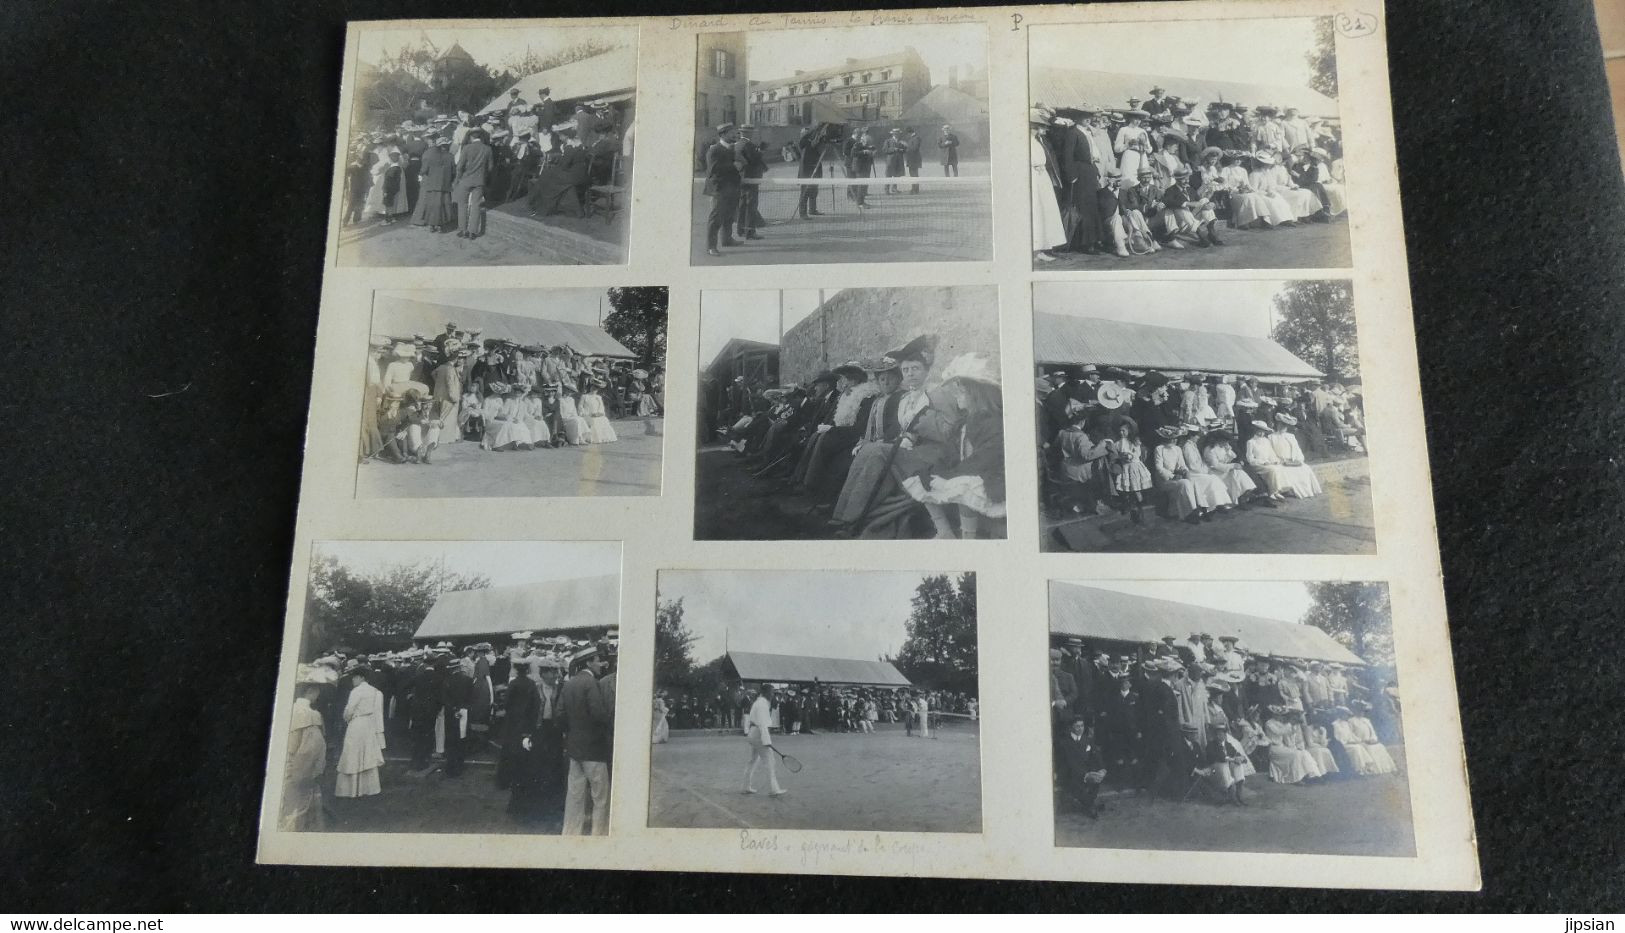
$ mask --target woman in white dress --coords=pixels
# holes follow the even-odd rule
[[[1245,228],[1255,225],[1268,225],[1272,223],[1269,216],[1270,206],[1268,199],[1252,188],[1248,171],[1240,163],[1240,156],[1227,155],[1222,158],[1218,176],[1218,184],[1228,193],[1230,206],[1230,226],[1238,228]]]
[[[1270,718],[1265,722],[1264,732],[1269,744],[1269,763],[1270,779],[1276,783],[1297,784],[1303,781],[1321,778],[1323,774],[1314,757],[1304,747],[1303,731],[1294,718],[1299,712],[1286,707],[1273,705],[1269,707]]]
[[[1048,127],[1042,111],[1033,109],[1030,116],[1031,135],[1030,144],[1031,161],[1032,247],[1039,261],[1050,261],[1054,259],[1049,251],[1064,247],[1069,240],[1056,195],[1056,179],[1044,139]]]
[[[342,748],[337,765],[335,797],[352,798],[381,794],[380,770],[384,762],[384,723],[382,694],[366,680],[367,668],[353,665],[347,672],[353,684],[342,715],[346,724]]]
[[[1245,449],[1245,459],[1248,469],[1257,475],[1263,486],[1264,493],[1270,500],[1279,501],[1285,498],[1284,492],[1288,487],[1289,472],[1271,444],[1270,426],[1261,421],[1253,421],[1251,425],[1255,433],[1247,441]]]
[[[1321,493],[1323,489],[1313,469],[1306,464],[1304,454],[1296,437],[1290,429],[1297,424],[1297,418],[1284,412],[1276,412],[1277,429],[1269,437],[1270,444],[1281,464],[1285,491],[1296,498],[1310,498]]]
[[[546,407],[543,398],[543,389],[538,385],[525,396],[523,408],[523,422],[534,446],[538,448],[549,445],[552,436],[546,422]]]
[[[668,710],[662,696],[656,696],[653,702],[653,717],[652,744],[664,744],[668,742],[670,730],[667,715]]]
[[[1299,187],[1293,180],[1285,165],[1277,164],[1268,170],[1274,184],[1274,190],[1287,200],[1291,206],[1296,219],[1301,221],[1311,217],[1322,210],[1323,205],[1318,195],[1306,188]]]
[[[1273,170],[1278,167],[1273,156],[1268,151],[1259,151],[1253,157],[1254,167],[1248,175],[1247,183],[1250,190],[1258,196],[1257,207],[1261,208],[1260,217],[1268,226],[1289,225],[1297,223],[1298,215],[1291,201],[1279,190],[1279,182]]]
[[[1324,149],[1318,147],[1311,150],[1311,154],[1316,164],[1316,178],[1324,193],[1326,202],[1325,207],[1330,216],[1335,217],[1348,211],[1348,203],[1344,186],[1340,179],[1335,177],[1332,166],[1329,153]]]
[[[1339,773],[1340,769],[1337,764],[1329,747],[1328,730],[1323,725],[1310,725],[1308,729],[1308,740],[1307,749],[1315,759],[1317,765],[1325,775]]]
[[[1228,434],[1224,432],[1213,432],[1199,445],[1194,437],[1188,438],[1183,446],[1186,456],[1187,466],[1198,463],[1202,466],[1203,471],[1221,481],[1231,501],[1238,504],[1257,489],[1256,483],[1237,459]]]
[[[522,388],[516,385],[495,383],[488,387],[490,393],[485,402],[485,449],[500,451],[517,449],[522,450],[534,449],[531,436],[524,423],[525,411],[520,395]]]
[[[602,444],[615,442],[618,438],[608,418],[602,397],[598,394],[602,383],[594,379],[593,386],[581,398],[578,405],[580,414],[586,419],[588,427],[588,442],[592,444]]]
[[[1113,149],[1119,156],[1119,169],[1124,179],[1138,179],[1141,169],[1148,166],[1152,148],[1150,136],[1141,123],[1149,116],[1145,111],[1135,109],[1125,113],[1126,124],[1119,130],[1113,144]]]
[[[1182,434],[1181,427],[1165,425],[1156,429],[1160,442],[1152,451],[1151,470],[1159,492],[1176,518],[1193,524],[1202,520],[1209,510],[1199,502],[1194,484],[1190,481],[1179,441]]]
[[[580,416],[577,403],[578,394],[574,388],[567,386],[559,398],[559,418],[566,442],[573,446],[585,446],[588,442],[589,428],[585,419]]]
[[[1352,769],[1356,774],[1365,775],[1375,773],[1375,763],[1372,757],[1350,723],[1351,711],[1345,707],[1338,707],[1335,711],[1331,737],[1342,745],[1350,763]]]
[[[1370,774],[1386,774],[1398,772],[1398,767],[1377,735],[1372,722],[1365,714],[1371,709],[1370,704],[1364,701],[1356,700],[1350,704],[1354,714],[1347,721],[1353,736],[1372,761]]]

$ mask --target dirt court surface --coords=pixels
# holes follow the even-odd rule
[[[1280,785],[1261,773],[1247,778],[1248,807],[1216,805],[1194,799],[1186,802],[1122,793],[1101,796],[1107,810],[1094,822],[1059,801],[1055,823],[1056,846],[1197,851],[1274,852],[1363,856],[1413,856],[1415,852],[1408,784],[1402,774],[1355,778],[1318,785]],[[1403,747],[1389,746],[1393,759],[1404,768]]]
[[[624,259],[628,212],[622,211],[610,224],[600,217],[579,218],[571,215],[555,214],[543,219],[530,218],[523,199],[506,205],[488,204],[485,234],[473,240],[457,237],[455,228],[437,235],[404,219],[388,226],[371,217],[357,225],[341,228],[336,259],[340,265],[373,267],[406,266],[571,265],[582,263],[574,252],[550,248],[536,239],[553,233],[563,240],[578,239],[586,249],[595,244],[608,245]],[[511,219],[490,217],[499,210]]]
[[[1216,516],[1210,521],[1192,525],[1155,513],[1155,497],[1148,498],[1143,524],[1134,525],[1128,516],[1114,512],[1097,517],[1058,521],[1046,516],[1041,523],[1041,546],[1044,551],[1072,550],[1056,532],[1058,527],[1069,522],[1091,527],[1089,551],[1141,553],[1279,553],[1302,554],[1372,554],[1377,550],[1369,476],[1363,462],[1340,472],[1319,472],[1324,493],[1308,500],[1288,499],[1274,510],[1253,502]]]
[[[803,761],[803,771],[791,775],[781,766],[778,771],[780,782],[790,793],[777,799],[765,795],[766,777],[758,772],[758,795],[742,794],[744,770],[750,759],[749,744],[740,734],[696,730],[672,733],[670,742],[652,747],[649,822],[651,827],[974,833],[981,831],[979,741],[971,726],[961,725],[944,730],[938,739],[907,738],[903,725],[881,723],[873,734],[774,735],[775,746]]]
[[[662,457],[663,418],[631,418],[611,422],[619,440],[611,444],[495,452],[482,450],[478,442],[465,440],[439,446],[428,465],[364,462],[357,469],[356,498],[650,496],[660,494]]]
[[[1311,223],[1297,228],[1239,230],[1226,228],[1221,221],[1216,230],[1224,246],[1203,248],[1188,244],[1184,250],[1165,249],[1147,256],[1118,257],[1110,253],[1088,254],[1058,253],[1052,262],[1033,261],[1034,271],[1109,271],[1122,270],[1143,271],[1274,268],[1285,269],[1347,269],[1352,263],[1347,220],[1332,223]]]
[[[762,238],[724,249],[720,258],[706,254],[706,229],[713,198],[702,193],[703,178],[693,185],[691,260],[694,265],[729,265],[789,263],[974,261],[991,259],[991,180],[985,177],[985,167],[963,163],[965,183],[945,185],[930,184],[940,176],[940,166],[926,165],[921,170],[919,194],[910,193],[914,178],[901,178],[902,194],[885,194],[882,187],[890,180],[880,177],[866,179],[870,209],[860,212],[847,196],[848,179],[820,178],[818,208],[825,216],[796,217],[799,188],[776,185],[764,187],[759,210],[768,225],[758,231]],[[794,178],[796,173],[787,166],[773,166],[766,178]],[[981,174],[980,184],[969,181]]]
[[[382,794],[352,799],[336,799],[331,795],[335,776],[331,767],[325,777],[324,802],[328,815],[327,832],[413,833],[559,834],[562,827],[562,798],[546,819],[536,823],[519,823],[506,812],[510,793],[495,786],[494,748],[468,761],[465,770],[458,778],[445,777],[438,758],[427,775],[412,773],[408,761],[387,755],[380,779]]]

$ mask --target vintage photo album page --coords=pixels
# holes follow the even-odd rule
[[[352,22],[347,31],[308,435],[260,825],[263,863],[671,870],[1470,890],[1480,883],[1433,515],[1394,152],[1382,5],[1323,0],[1243,1],[652,18]]]

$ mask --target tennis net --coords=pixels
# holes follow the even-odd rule
[[[930,737],[940,739],[953,739],[966,738],[975,739],[979,737],[980,719],[967,714],[946,712],[933,710],[929,714]]]

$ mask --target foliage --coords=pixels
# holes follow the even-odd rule
[[[907,636],[893,662],[917,687],[961,691],[972,694],[977,692],[977,616],[975,574],[966,572],[954,580],[946,575],[929,576],[920,583],[912,600],[912,613],[906,625]]]
[[[343,641],[370,647],[406,647],[438,597],[444,592],[490,587],[490,579],[480,574],[466,575],[449,570],[441,563],[415,563],[391,565],[373,574],[358,573],[334,557],[328,556],[314,561],[306,598],[304,653],[311,658]]]
[[[1338,97],[1338,83],[1336,67],[1335,36],[1332,16],[1316,18],[1314,29],[1314,46],[1304,54],[1310,70],[1309,88],[1333,98]]]
[[[684,622],[683,599],[661,601],[657,610],[655,633],[654,671],[655,683],[665,687],[687,682],[694,668],[691,650],[695,637],[687,628]]]
[[[614,310],[605,317],[602,325],[604,330],[635,353],[640,366],[646,369],[663,365],[665,357],[667,330],[668,291],[666,287],[645,286],[610,288],[607,295]]]
[[[1271,337],[1288,350],[1325,373],[1328,379],[1357,380],[1359,376],[1358,344],[1351,283],[1346,280],[1308,280],[1288,282],[1273,298],[1278,318]]]
[[[502,61],[503,78],[511,78],[504,83],[504,87],[509,86],[526,76],[606,53],[618,48],[618,44],[592,39],[586,39],[558,51],[542,54],[527,49],[523,55],[512,55]],[[538,101],[531,100],[532,105]]]
[[[1311,582],[1306,584],[1313,603],[1306,612],[1303,621],[1326,632],[1371,666],[1392,666],[1395,660],[1389,594],[1387,584],[1360,582]]]
[[[359,96],[362,111],[377,127],[388,128],[415,117],[420,110],[451,114],[461,110],[476,111],[497,95],[501,78],[470,58],[455,57],[442,59],[440,49],[423,35],[415,44],[408,44],[384,56],[359,78]]]

